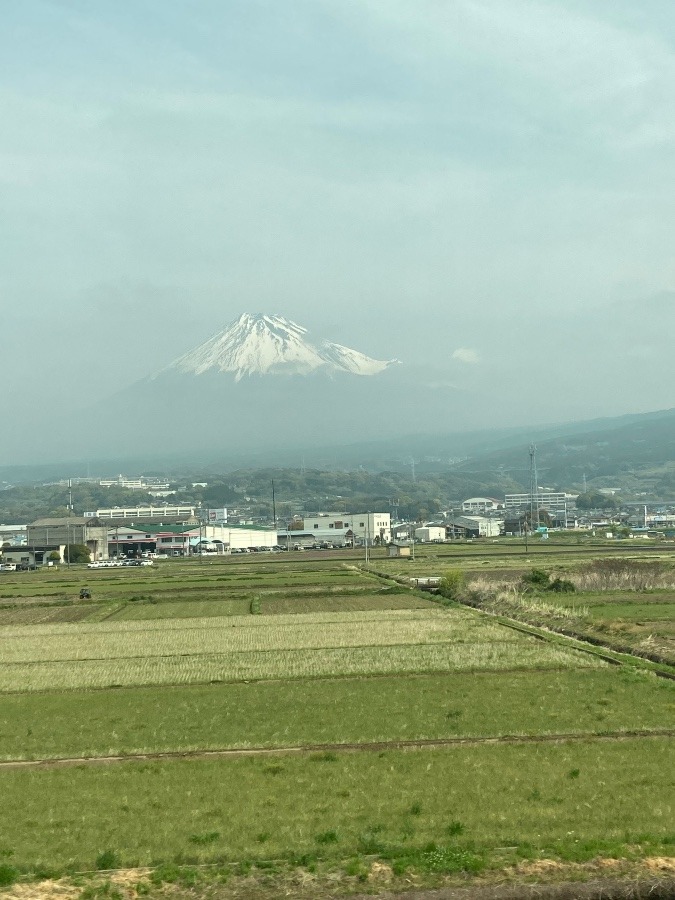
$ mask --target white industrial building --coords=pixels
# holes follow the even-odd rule
[[[463,516],[452,519],[446,529],[449,537],[497,537],[501,532],[502,521],[496,519],[477,516]]]
[[[371,544],[378,543],[388,544],[391,540],[391,517],[390,513],[379,512],[369,513],[323,513],[316,516],[308,516],[304,518],[303,532],[321,531],[334,529],[342,531],[351,530],[357,543],[367,542]]]
[[[543,490],[539,490],[535,493],[506,494],[504,507],[507,512],[512,512],[534,508],[544,509],[550,512],[563,511],[575,500],[577,495]]]
[[[226,524],[222,525],[202,525],[201,532],[201,539],[213,542],[221,541],[226,549],[239,549],[251,547],[273,547],[277,545],[277,534],[276,529],[259,526]],[[200,535],[200,528],[192,528],[192,534]]]
[[[196,516],[196,506],[170,505],[156,506],[117,507],[101,509],[84,513],[85,518],[132,520],[144,519],[154,521],[181,518],[188,519]]]
[[[462,512],[467,513],[476,513],[483,514],[501,509],[505,505],[500,501],[494,498],[478,497],[472,497],[462,502]]]
[[[353,532],[349,529],[331,529],[328,528],[308,531],[295,529],[277,532],[277,544],[282,547],[298,549],[298,545],[304,549],[329,549],[329,545],[333,548],[342,548],[353,545]]]
[[[415,540],[422,542],[444,541],[446,537],[446,531],[445,526],[437,526],[429,525],[421,527],[415,529]]]
[[[103,487],[119,487],[134,490],[146,490],[150,488],[154,490],[165,490],[169,488],[169,483],[160,480],[156,478],[147,479],[143,477],[135,478],[128,478],[120,474],[116,479],[99,479],[99,485]]]

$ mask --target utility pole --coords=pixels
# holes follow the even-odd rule
[[[370,522],[370,512],[367,513],[364,535],[365,553],[365,562],[367,566],[369,563],[369,549],[368,542]]]
[[[532,443],[529,448],[530,462],[530,527],[534,530],[538,529],[539,525],[539,516],[538,479],[536,463],[536,445]]]
[[[66,546],[67,568],[70,568],[71,545],[70,528],[70,518],[72,514],[72,479],[68,478],[68,517],[66,525],[66,533],[67,541]]]
[[[273,518],[273,522],[275,531],[276,533],[277,523],[276,511],[275,498],[275,487],[273,478],[271,482],[272,492]]]

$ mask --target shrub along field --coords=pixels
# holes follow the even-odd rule
[[[632,561],[603,559],[574,568],[552,570],[532,569],[507,582],[498,576],[489,577],[466,574],[456,588],[456,596],[481,609],[599,641],[613,649],[634,653],[667,665],[675,666],[675,568],[663,561]]]
[[[545,632],[524,633],[474,609],[430,597],[391,581],[391,561],[377,558],[388,579],[336,558],[298,560],[285,558],[178,563],[134,573],[79,570],[19,574],[3,580],[0,614],[0,825],[3,835],[0,864],[10,879],[23,872],[169,863],[255,864],[260,872],[299,865],[331,872],[330,891],[338,891],[337,872],[349,891],[379,858],[403,884],[410,873],[427,884],[440,884],[450,873],[509,868],[524,858],[586,859],[596,856],[675,856],[672,732],[675,715],[674,683],[638,666],[610,665],[597,650]],[[595,585],[594,593],[525,593],[518,617],[534,606],[567,620],[610,621],[613,601]],[[480,562],[471,548],[469,578],[454,579],[457,590],[470,588]],[[418,574],[434,575],[431,557],[414,563]],[[638,594],[623,591],[617,608],[631,607]],[[512,569],[507,595],[515,596],[520,570]],[[646,603],[661,610],[667,628],[669,600]],[[76,600],[83,583],[92,590],[92,601]]]

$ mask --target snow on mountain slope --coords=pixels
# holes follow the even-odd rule
[[[392,364],[395,360],[386,361],[376,360],[357,351],[335,343],[325,341],[320,344],[320,351],[323,359],[338,368],[359,375],[371,375],[379,373]]]
[[[316,345],[307,339],[307,329],[280,316],[254,315],[245,313],[233,324],[201,345],[182,356],[164,370],[191,375],[198,375],[211,371],[234,373],[237,381],[245,376],[279,374],[305,375],[318,370],[329,372],[345,372],[364,376],[376,374],[387,368],[393,361],[375,360],[359,352],[338,344],[323,341]]]

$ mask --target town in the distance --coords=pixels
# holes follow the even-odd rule
[[[532,481],[529,491],[510,492],[499,497],[473,496],[454,499],[444,508],[424,509],[425,476],[410,476],[404,497],[368,498],[368,508],[357,497],[333,496],[329,508],[311,507],[300,493],[299,484],[306,490],[307,473],[297,473],[296,496],[288,489],[289,473],[279,470],[267,482],[267,496],[253,494],[251,485],[237,483],[243,476],[234,475],[214,483],[150,476],[83,477],[60,479],[51,483],[30,485],[30,495],[43,507],[27,520],[28,505],[20,506],[26,486],[5,484],[0,500],[4,519],[13,507],[19,521],[0,524],[1,571],[27,571],[42,567],[87,563],[91,567],[146,566],[172,557],[210,557],[230,554],[327,551],[374,547],[387,548],[390,557],[414,557],[415,545],[465,541],[545,542],[553,532],[578,540],[675,540],[675,504],[664,501],[622,500],[614,489],[590,489],[580,492],[547,489]],[[107,496],[113,498],[126,497],[126,503],[112,502],[93,509],[76,508],[80,499]],[[528,448],[533,479],[536,472],[536,447]],[[208,501],[228,496],[230,504],[214,507]],[[328,482],[330,474],[315,472],[313,480]],[[2,508],[2,497],[15,502]],[[275,475],[284,489],[275,489]],[[60,498],[63,510],[52,508]]]

